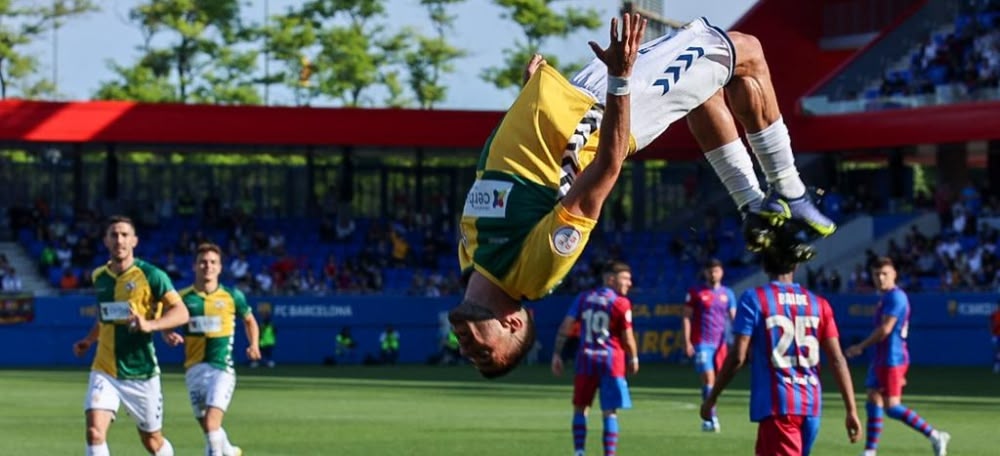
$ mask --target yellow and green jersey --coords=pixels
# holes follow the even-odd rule
[[[165,273],[154,265],[135,258],[133,265],[121,273],[116,275],[107,265],[95,269],[92,274],[92,280],[97,293],[99,316],[99,335],[97,352],[91,368],[119,379],[147,379],[160,374],[151,334],[130,330],[128,319],[132,311],[146,319],[156,319],[162,314],[165,298],[172,293],[176,295],[173,284]]]
[[[544,218],[552,213],[560,199],[568,192],[578,174],[592,162],[598,146],[598,129],[604,110],[594,97],[575,87],[554,69],[544,64],[525,85],[521,92],[485,145],[477,167],[477,179],[468,193],[462,217],[462,242],[459,248],[459,258],[463,272],[468,272],[474,267],[516,298],[536,299],[549,292],[508,276],[517,266],[529,235]],[[521,271],[525,276],[559,274],[561,278],[567,271]],[[631,142],[631,150],[635,150],[634,138]],[[547,286],[559,281],[545,281]]]
[[[189,368],[199,363],[207,363],[219,369],[233,371],[234,362],[232,356],[236,323],[237,319],[241,321],[252,313],[241,290],[220,285],[216,290],[210,293],[199,292],[191,286],[181,291],[181,297],[189,312],[190,316],[185,339],[185,368]]]

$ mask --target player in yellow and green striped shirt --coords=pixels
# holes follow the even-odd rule
[[[136,422],[141,441],[150,453],[159,456],[173,456],[173,447],[161,432],[163,419],[162,396],[157,359],[155,354],[151,333],[176,327],[188,322],[188,312],[167,275],[157,267],[134,257],[134,249],[138,242],[134,225],[128,217],[112,216],[104,232],[104,242],[110,254],[109,262],[93,271],[93,281],[97,294],[99,318],[87,336],[73,345],[75,354],[82,357],[96,341],[98,345],[91,370],[87,396],[85,401],[87,456],[104,456],[109,454],[106,438],[108,428],[116,416],[119,406],[123,405]]]
[[[193,411],[206,436],[206,456],[233,456],[242,454],[242,450],[230,443],[222,424],[223,418],[234,392],[236,381],[233,356],[233,346],[237,319],[243,322],[249,344],[245,353],[252,362],[260,359],[258,324],[241,291],[219,284],[222,267],[221,249],[217,244],[206,243],[198,246],[194,267],[195,282],[192,286],[181,291],[182,298],[191,316],[183,337],[176,333],[166,334],[167,342],[172,345],[185,343],[185,379]]]

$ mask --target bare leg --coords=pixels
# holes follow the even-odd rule
[[[775,92],[761,45],[755,37],[737,32],[728,32],[736,48],[737,61],[733,77],[725,89],[733,113],[749,134],[759,132],[778,121],[781,117]]]
[[[701,105],[690,112],[687,116],[689,128],[709,162],[727,189],[737,206],[741,208],[758,206],[764,196],[754,171],[752,162],[740,138],[732,113],[727,105],[722,89]]]

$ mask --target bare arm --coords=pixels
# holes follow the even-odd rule
[[[882,341],[890,334],[898,319],[896,316],[884,316],[881,325],[878,325],[866,339],[848,348],[846,352],[846,356],[852,358],[860,355],[866,348]]]
[[[693,312],[690,307],[685,306],[683,309],[682,326],[683,342],[684,340],[686,356],[690,357],[694,355],[694,348],[691,342],[691,319]]]
[[[587,168],[582,171],[561,203],[569,213],[593,219],[598,219],[603,205],[613,188],[620,174],[623,163],[629,152],[630,144],[630,94],[616,95],[608,93],[606,99],[604,115],[599,128],[599,145],[593,161]],[[607,65],[609,78],[629,78],[646,27],[646,20],[637,15],[625,14],[622,20],[623,25],[621,39],[619,39],[618,19],[611,19],[611,41],[607,50],[602,49],[594,42],[589,43],[598,58]]]
[[[749,348],[751,337],[746,335],[738,334],[735,339],[733,350],[730,351],[718,374],[714,385],[709,396],[702,405],[701,412],[701,417],[707,420],[711,419],[711,410],[724,390],[733,379],[738,371],[745,365]]]
[[[248,358],[252,361],[259,360],[261,357],[259,346],[259,326],[253,314],[248,314],[244,319],[244,325],[248,341],[248,346],[246,351]]]
[[[165,330],[177,327],[186,324],[190,319],[189,311],[179,295],[176,291],[169,291],[163,298],[163,302],[166,309],[158,319],[150,320],[146,320],[139,315],[132,315],[132,324],[138,329],[143,332],[152,332]]]
[[[74,354],[78,357],[83,356],[90,348],[94,343],[98,341],[99,335],[99,322],[96,320],[94,324],[91,328],[85,338],[75,342],[73,348]]]
[[[853,443],[857,441],[861,432],[859,419],[857,413],[854,388],[846,360],[840,348],[839,338],[828,338],[821,341],[821,345],[829,360],[829,364],[833,371],[834,378],[837,383],[844,405],[846,413],[846,418],[845,425],[850,442]]]
[[[630,374],[636,374],[639,370],[639,363],[637,345],[633,328],[628,328],[623,331],[622,337],[625,347],[624,346],[627,361],[627,365]]]
[[[560,326],[553,346],[554,348],[551,364],[551,368],[554,375],[558,376],[562,374],[563,370],[563,364],[561,354],[569,334],[575,321],[573,317],[566,316]]]

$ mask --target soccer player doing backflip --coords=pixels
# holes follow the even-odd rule
[[[646,21],[637,15],[625,15],[620,21],[613,18],[608,48],[589,43],[597,58],[568,81],[537,55],[527,64],[525,86],[485,146],[462,214],[459,259],[467,284],[463,301],[449,315],[464,352],[485,377],[496,377],[512,370],[534,343],[534,324],[520,301],[542,298],[558,285],[582,253],[605,202],[620,175],[625,158],[653,142],[673,123],[687,115],[688,125],[719,177],[745,216],[744,232],[751,250],[761,250],[775,241],[774,228],[789,222],[821,236],[832,234],[836,226],[813,206],[795,167],[789,134],[782,120],[760,43],[751,36],[735,32],[726,33],[700,18],[676,32],[641,45]],[[763,193],[735,124],[738,119],[769,183],[769,193]],[[804,259],[811,252],[797,244],[788,247]]]
[[[631,401],[626,380],[626,374],[636,374],[639,369],[636,343],[632,327],[631,304],[626,296],[631,286],[631,269],[623,263],[613,262],[606,267],[603,273],[604,286],[581,294],[572,304],[558,331],[551,363],[552,373],[558,376],[563,372],[562,350],[569,334],[575,323],[580,323],[580,343],[575,362],[576,374],[574,380],[572,431],[575,455],[583,456],[587,430],[587,415],[596,393],[600,390],[600,401],[603,414],[603,439],[605,456],[615,456],[617,449],[619,430],[616,410],[631,408]]]
[[[808,456],[819,430],[822,402],[822,388],[819,375],[820,349],[825,353],[840,391],[846,414],[845,427],[850,441],[855,443],[861,434],[849,369],[840,347],[838,329],[830,306],[825,299],[805,289],[793,281],[797,258],[773,248],[767,248],[761,254],[763,268],[772,280],[769,284],[748,290],[740,297],[733,325],[734,343],[718,375],[714,387],[702,405],[700,415],[703,420],[710,420],[718,398],[749,358],[751,362],[750,420],[759,423],[755,454],[763,456]]]
[[[868,400],[866,404],[867,430],[864,456],[875,456],[880,442],[884,415],[900,421],[929,439],[935,456],[946,455],[951,434],[935,429],[916,412],[902,403],[902,390],[906,383],[906,374],[909,364],[909,354],[906,341],[908,335],[910,308],[906,293],[896,285],[897,272],[891,259],[885,256],[876,261],[872,275],[877,289],[881,294],[875,315],[875,328],[866,339],[846,349],[847,357],[855,357],[861,355],[867,347],[875,346],[874,354],[865,384],[868,391]]]

